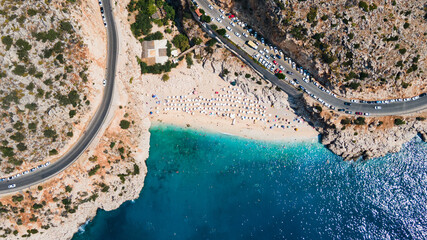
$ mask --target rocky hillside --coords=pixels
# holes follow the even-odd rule
[[[12,1],[8,0],[0,2],[0,32],[1,36],[0,51],[0,135],[2,141],[0,145],[0,172],[3,177],[32,168],[48,157],[57,155],[69,140],[73,138],[75,126],[81,122],[81,113],[87,113],[91,102],[87,99],[90,91],[85,56],[85,48],[75,30],[76,25],[70,18],[70,9],[77,7],[74,1],[59,0],[45,1],[30,0],[24,1]]]
[[[299,0],[276,0],[272,1],[256,0],[216,0],[217,4],[234,13],[240,18],[281,48],[301,65],[307,69],[328,87],[341,95],[363,99],[382,99],[413,96],[427,91],[426,63],[427,49],[427,7],[423,1],[412,0],[362,1],[353,0],[341,1]]]

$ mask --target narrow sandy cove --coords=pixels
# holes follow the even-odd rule
[[[146,113],[154,124],[159,122],[198,129],[224,133],[252,139],[282,141],[305,140],[317,140],[318,133],[301,118],[294,114],[287,101],[287,96],[283,93],[277,93],[281,98],[276,97],[274,101],[269,101],[269,94],[262,90],[266,86],[261,86],[250,81],[241,79],[237,86],[233,86],[208,69],[203,68],[201,64],[195,64],[189,69],[183,64],[170,73],[171,78],[166,83],[160,80],[161,76],[153,75],[142,75],[142,83],[148,92],[142,94],[146,107]],[[241,88],[255,88],[247,93]],[[254,89],[263,96],[255,95],[251,93]]]

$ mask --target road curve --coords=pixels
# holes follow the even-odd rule
[[[316,96],[316,100],[320,98],[323,101],[335,107],[336,110],[343,109],[347,111],[351,111],[353,116],[357,112],[368,113],[373,116],[399,115],[413,113],[427,109],[427,96],[421,97],[415,100],[403,102],[396,102],[385,104],[351,103],[351,106],[343,104],[351,100],[340,97],[335,97],[320,89],[311,82],[304,82],[302,74],[293,68],[283,59],[276,59],[277,63],[285,68],[284,73],[288,71],[293,73],[290,75],[286,74],[289,79],[297,79],[300,85]],[[262,67],[250,57],[259,52],[244,44],[248,40],[257,40],[249,35],[247,38],[242,35],[246,32],[243,28],[237,25],[233,27],[229,24],[231,20],[226,17],[220,20],[219,16],[221,15],[216,6],[212,3],[212,10],[209,6],[211,3],[207,0],[195,0],[206,13],[213,18],[210,24],[214,24],[221,28],[227,29],[227,34],[230,36],[229,41],[212,30],[209,25],[205,24],[204,28],[214,37],[220,40],[241,59],[243,58],[245,63],[249,65],[263,75],[264,78],[280,88],[291,96],[297,96],[296,92],[303,94],[287,82],[279,79],[271,72]],[[258,49],[269,48],[261,43]],[[374,106],[381,106],[381,109],[375,109]],[[235,34],[237,33],[241,36],[239,37]],[[217,21],[218,17],[221,22]],[[272,62],[271,58],[268,62]],[[191,2],[188,1],[191,7]],[[231,28],[231,31],[226,28]]]
[[[106,75],[107,83],[104,88],[103,99],[101,104],[93,117],[86,130],[86,131],[68,152],[58,160],[47,167],[41,168],[31,173],[19,177],[9,181],[0,182],[0,194],[4,194],[18,191],[47,180],[47,179],[51,178],[64,170],[77,160],[90,144],[97,134],[103,124],[106,117],[109,111],[112,100],[114,85],[118,47],[118,38],[115,24],[114,22],[110,0],[103,0],[104,9],[107,25],[107,35],[108,39],[107,44],[107,68]],[[8,189],[9,184],[16,184],[16,187],[12,189]],[[99,83],[102,84],[103,79],[99,79]]]

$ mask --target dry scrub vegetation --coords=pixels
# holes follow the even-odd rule
[[[86,112],[90,108],[90,103],[87,99],[89,89],[84,46],[80,38],[75,31],[76,24],[69,18],[69,9],[78,6],[72,1],[49,0],[43,1],[30,0],[24,1],[1,0],[0,5],[0,32],[1,36],[0,51],[0,137],[2,141],[0,145],[0,171],[2,175],[24,170],[28,170],[47,157],[56,155],[73,136],[73,125],[80,123],[80,114]]]

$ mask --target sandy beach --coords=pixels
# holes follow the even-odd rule
[[[146,113],[150,118],[153,124],[158,123],[163,123],[234,135],[251,139],[280,141],[309,140],[317,140],[319,134],[301,118],[295,115],[292,109],[287,104],[277,104],[258,98],[249,92],[245,93],[239,86],[234,86],[208,69],[203,68],[199,63],[194,65],[189,69],[183,63],[176,69],[172,70],[171,79],[166,82],[161,81],[159,76],[153,75],[146,75],[142,76],[143,89],[151,89],[146,93],[141,94],[146,106]],[[282,93],[284,95],[281,103],[286,102],[286,95]],[[263,88],[257,84],[253,84],[255,88]]]

